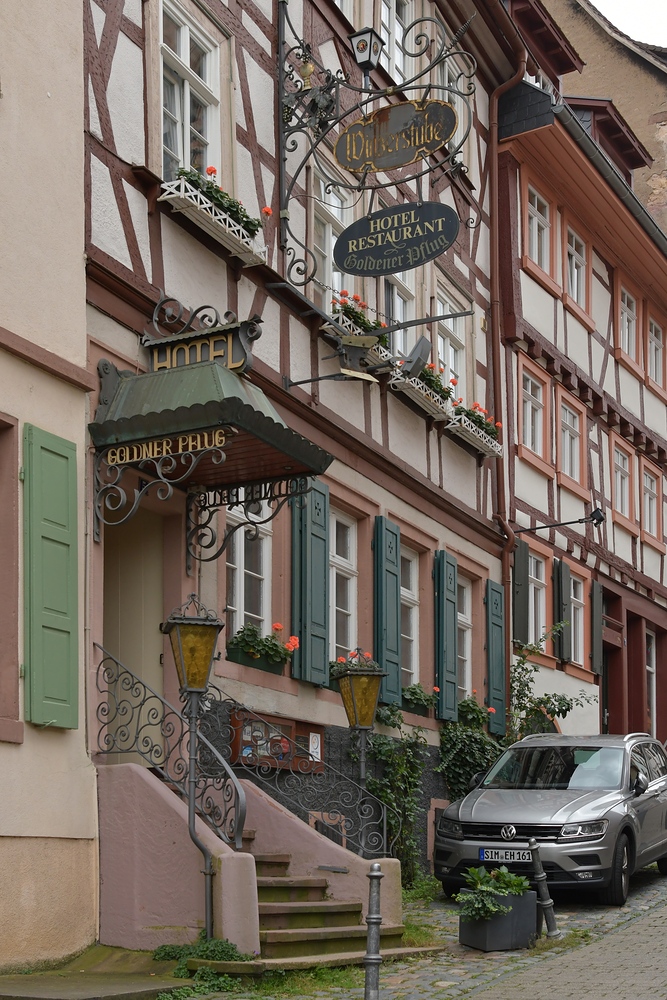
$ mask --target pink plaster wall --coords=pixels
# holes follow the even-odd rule
[[[370,861],[361,858],[331,841],[306,824],[249,781],[241,781],[246,793],[247,808],[246,828],[256,831],[252,851],[257,854],[276,852],[291,854],[289,875],[293,877],[305,876],[326,877],[329,883],[329,897],[334,899],[361,901],[365,917],[368,904]],[[381,911],[384,924],[400,924],[402,919],[402,905],[399,860],[379,859],[384,877],[381,883]],[[331,866],[349,869],[347,874],[322,871],[320,866]]]
[[[194,940],[204,924],[204,884],[202,855],[189,838],[186,805],[148,770],[140,765],[129,763],[100,766],[98,770],[100,841],[100,942],[107,945],[150,950],[162,943],[184,943]],[[251,855],[234,852],[202,822],[198,820],[196,833],[213,854],[216,873],[213,880],[215,937],[226,937],[247,953],[260,950],[255,866]]]

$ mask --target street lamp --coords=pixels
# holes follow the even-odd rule
[[[213,937],[213,919],[212,886],[213,870],[211,853],[197,835],[195,831],[197,779],[196,769],[197,759],[197,722],[203,710],[202,700],[207,688],[218,636],[224,625],[214,612],[205,608],[193,592],[182,607],[174,610],[160,628],[161,632],[169,636],[179,681],[181,698],[185,703],[184,714],[188,721],[188,822],[190,838],[204,856],[205,894],[205,917],[206,935],[209,940]]]
[[[370,74],[377,66],[385,43],[379,34],[371,27],[366,27],[348,35],[354,57],[364,76],[364,90],[370,90]]]
[[[358,648],[353,656],[347,660],[336,677],[350,728],[359,734],[360,784],[364,789],[366,784],[366,754],[367,736],[373,729],[382,679],[387,676],[371,658],[367,656]]]
[[[569,521],[542,525],[530,528],[526,528],[514,529],[514,534],[516,535],[528,532],[532,532],[565,526],[575,524],[590,523],[599,528],[606,520],[606,516],[601,508],[596,508],[587,515],[581,518]]]

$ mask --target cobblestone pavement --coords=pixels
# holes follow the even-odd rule
[[[447,1000],[462,997],[478,1000],[548,1000],[558,997],[580,997],[587,1000],[667,1000],[667,878],[662,878],[655,867],[638,872],[631,880],[630,898],[624,908],[602,906],[583,893],[576,897],[564,895],[556,901],[555,911],[559,930],[578,932],[578,938],[587,943],[564,948],[559,946],[540,954],[530,951],[483,953],[458,945],[458,907],[441,895],[431,904],[410,904],[405,911],[413,921],[431,926],[442,941],[443,951],[434,955],[382,966],[380,973],[380,1000]],[[338,997],[354,1000],[363,996],[363,989],[347,990],[333,989],[312,994],[317,997]]]

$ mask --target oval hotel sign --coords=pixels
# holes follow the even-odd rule
[[[426,202],[420,205],[412,202],[385,209],[359,220],[344,230],[336,240],[333,255],[338,269],[352,275],[379,276],[408,270],[430,261],[448,249],[455,242],[459,229],[459,218],[453,209],[438,202]]]
[[[367,118],[354,122],[340,135],[335,144],[334,154],[339,164],[352,171],[367,170],[373,172],[399,168],[415,162],[419,157],[433,153],[443,147],[455,132],[457,125],[457,115],[451,103],[434,100],[420,104],[411,101],[403,102],[379,109]]]

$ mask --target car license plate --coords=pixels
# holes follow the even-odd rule
[[[479,848],[479,860],[481,861],[502,862],[500,863],[531,861],[532,857],[530,850],[506,849],[493,849]]]

